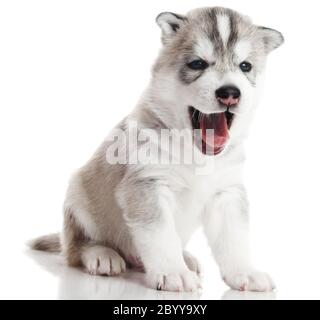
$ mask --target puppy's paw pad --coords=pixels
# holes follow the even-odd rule
[[[249,291],[266,292],[271,291],[275,289],[275,285],[273,281],[270,276],[266,273],[257,271],[253,271],[251,272],[245,272],[233,273],[229,274],[224,277],[224,281],[233,289],[244,291]]]
[[[177,292],[194,292],[198,290],[201,286],[199,278],[196,273],[188,270],[183,272],[161,273],[154,273],[147,275],[149,286],[158,290]]]
[[[87,248],[82,256],[82,260],[85,268],[86,268],[87,272],[93,275],[99,275],[116,276],[120,274],[125,271],[126,267],[125,261],[123,259],[117,252],[112,249],[104,247],[100,247],[96,246],[98,247]]]
[[[203,274],[202,273],[202,268],[199,262],[196,257],[195,257],[190,253],[186,251],[184,251],[183,254],[184,260],[186,264],[189,269],[190,270],[194,272],[199,275]]]

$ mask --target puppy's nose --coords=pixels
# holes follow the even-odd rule
[[[240,99],[241,94],[240,90],[236,87],[232,86],[223,86],[216,90],[215,95],[216,93],[216,99],[221,103],[226,106],[234,106],[238,104]]]

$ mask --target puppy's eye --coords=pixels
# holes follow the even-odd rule
[[[208,63],[205,61],[201,59],[197,59],[199,60],[195,60],[187,64],[188,67],[193,70],[203,70],[207,68],[208,67]]]
[[[241,63],[240,64],[239,66],[240,68],[243,72],[250,72],[252,68],[252,67],[251,63],[250,63],[246,61],[245,61]]]

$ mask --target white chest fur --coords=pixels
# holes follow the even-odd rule
[[[231,186],[241,183],[241,163],[237,163],[233,165],[225,164],[224,161],[228,163],[227,158],[222,161],[217,161],[213,171],[209,174],[205,175],[197,174],[194,170],[191,174],[189,170],[181,170],[180,173],[184,183],[184,187],[174,192],[175,208],[173,212],[177,231],[184,247],[196,229],[200,226],[202,217],[203,210],[210,201],[214,201],[214,197],[217,192],[226,190]]]

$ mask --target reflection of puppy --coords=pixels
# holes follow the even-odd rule
[[[275,291],[261,292],[251,292],[249,291],[243,292],[229,289],[227,292],[225,292],[221,298],[221,300],[276,300],[276,293]]]
[[[65,217],[60,249],[60,239],[58,235],[43,237],[33,242],[34,249],[57,251],[61,249],[70,265],[75,266],[83,265],[91,274],[117,275],[124,271],[127,264],[144,266],[148,285],[154,288],[171,291],[182,290],[189,291],[196,290],[199,285],[199,267],[195,258],[182,250],[197,227],[202,223],[210,245],[225,282],[233,289],[265,291],[273,289],[273,283],[267,274],[255,271],[251,264],[248,249],[248,219],[246,193],[242,185],[241,170],[243,155],[242,145],[257,102],[267,55],[283,43],[283,37],[278,31],[254,25],[248,18],[228,9],[220,8],[203,8],[194,10],[185,15],[162,13],[156,19],[162,31],[163,47],[153,69],[150,85],[136,108],[117,128],[128,131],[128,121],[137,121],[139,129],[198,129],[204,133],[199,141],[183,147],[190,148],[207,162],[214,161],[213,172],[204,176],[196,175],[193,164],[166,165],[149,163],[127,164],[112,164],[105,159],[110,142],[106,140],[87,164],[76,173],[71,180],[65,203]]]

